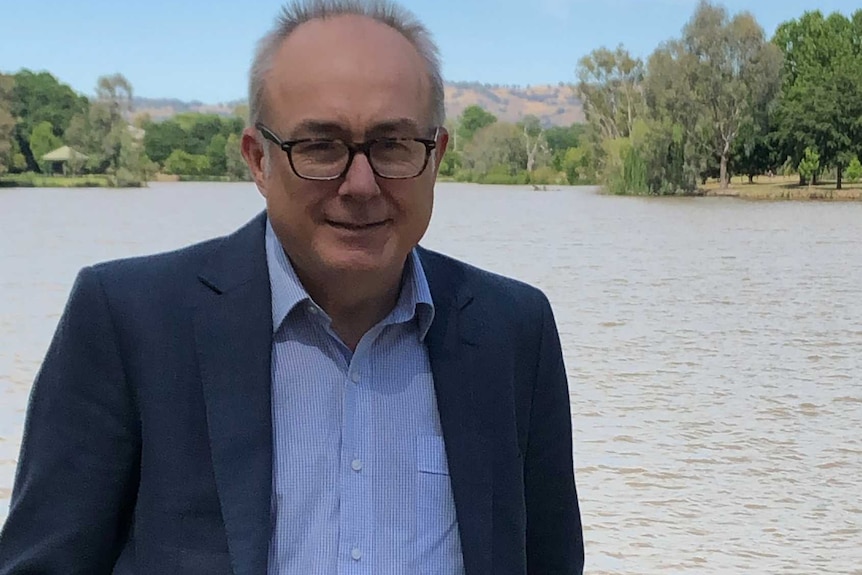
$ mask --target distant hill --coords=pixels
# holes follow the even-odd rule
[[[525,87],[490,85],[473,82],[454,82],[445,85],[447,117],[455,118],[469,105],[478,105],[504,121],[515,122],[530,114],[537,116],[545,126],[568,126],[574,123],[585,122],[581,103],[571,85],[540,85]]]
[[[186,102],[178,99],[164,98],[149,98],[133,97],[133,115],[146,113],[155,121],[161,121],[181,113],[191,112],[210,113],[227,116],[233,114],[235,107],[245,102],[239,101],[214,104],[207,104],[197,101]]]
[[[570,85],[540,85],[525,87],[491,85],[472,82],[452,82],[445,85],[447,118],[455,118],[468,106],[477,104],[503,121],[515,122],[529,114],[537,115],[545,126],[565,126],[584,121],[582,105]],[[240,100],[225,103],[207,104],[198,101],[186,102],[176,99],[136,98],[134,102],[134,114],[147,113],[153,120],[160,121],[185,112],[212,113],[222,115],[231,115],[236,107],[245,103]]]

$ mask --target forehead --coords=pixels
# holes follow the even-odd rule
[[[425,123],[430,109],[430,86],[427,69],[423,59],[409,41],[394,29],[365,17],[340,16],[332,18],[313,20],[298,27],[283,43],[275,55],[266,82],[265,96],[270,117],[282,128],[288,129],[308,121],[336,122],[348,130],[359,132],[396,118],[412,118],[418,123]]]

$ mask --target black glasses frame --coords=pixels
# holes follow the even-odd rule
[[[364,154],[375,176],[385,179],[398,180],[416,178],[425,171],[432,151],[436,148],[436,132],[434,139],[420,138],[379,138],[357,143],[352,143],[337,139],[319,138],[306,138],[294,140],[282,140],[271,130],[258,121],[254,126],[265,138],[275,144],[287,154],[292,171],[301,179],[316,181],[331,181],[344,177],[349,170],[357,153]],[[348,159],[344,169],[338,175],[322,177],[311,177],[300,174],[295,167],[292,154],[292,149],[295,145],[312,142],[337,142],[343,144],[348,150]],[[390,176],[380,173],[375,166],[370,154],[371,146],[383,142],[397,142],[399,141],[414,141],[425,145],[425,156],[422,166],[415,175],[407,176]]]

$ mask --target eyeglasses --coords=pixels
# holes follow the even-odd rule
[[[353,144],[335,139],[309,138],[286,141],[282,140],[260,122],[254,126],[260,131],[263,137],[279,146],[287,155],[292,169],[298,177],[309,180],[334,180],[343,177],[349,169],[356,154],[360,152],[365,155],[374,174],[384,179],[408,179],[417,177],[425,170],[432,150],[436,148],[436,139],[410,138],[380,138]]]

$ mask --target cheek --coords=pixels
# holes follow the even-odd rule
[[[409,189],[402,190],[402,199],[400,207],[406,222],[413,234],[423,234],[430,220],[433,204],[433,192],[430,191],[427,186],[420,186]]]
[[[266,206],[271,220],[276,221],[284,228],[302,228],[309,225],[315,211],[313,202],[315,195],[302,189],[302,185],[276,174],[276,168],[267,180]]]

